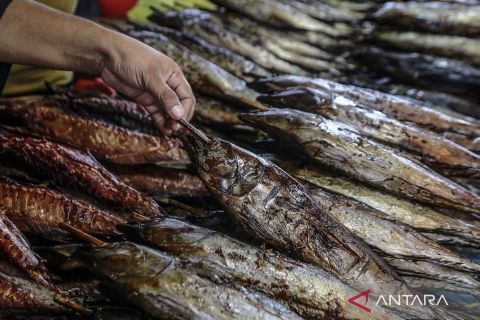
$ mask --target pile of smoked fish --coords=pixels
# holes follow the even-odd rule
[[[480,318],[480,8],[476,0],[398,1],[394,2],[339,0],[214,0],[219,10],[154,11],[147,22],[106,20],[101,23],[149,45],[172,58],[181,66],[198,99],[193,121],[171,136],[163,136],[144,106],[107,92],[51,86],[45,95],[0,98],[0,319],[476,319]]]

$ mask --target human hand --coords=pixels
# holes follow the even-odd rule
[[[172,59],[150,47],[130,37],[115,33],[106,43],[109,47],[105,58],[100,64],[99,75],[109,86],[146,107],[163,133],[168,135],[173,130],[178,130],[179,126],[174,120],[190,120],[194,114],[195,98],[191,89],[180,68]]]

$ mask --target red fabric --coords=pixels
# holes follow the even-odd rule
[[[103,80],[99,78],[95,78],[94,80],[89,80],[85,79],[79,80],[74,84],[74,88],[78,91],[95,91],[100,92],[109,96],[114,97],[117,95],[117,92],[112,88],[107,85]]]
[[[134,7],[138,0],[100,0],[100,5],[103,17],[108,18],[118,18],[116,19],[126,18],[126,15],[129,10]]]

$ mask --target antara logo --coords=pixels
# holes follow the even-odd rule
[[[418,305],[423,306],[427,305],[432,306],[437,306],[441,304],[448,306],[448,303],[446,299],[443,294],[437,298],[436,296],[431,294],[422,295],[410,295],[404,294],[406,295],[386,295],[388,296],[380,295],[374,305],[380,306],[384,306],[405,305],[409,306]],[[371,309],[367,306],[371,289],[369,289],[356,295],[346,300],[351,304],[365,311],[370,313]]]
[[[370,308],[366,306],[368,302],[371,289],[369,289],[365,291],[348,299],[348,302],[356,306],[365,311],[370,313],[371,311],[371,309]],[[361,298],[364,297],[365,299],[364,304],[361,304],[356,301],[356,300]]]

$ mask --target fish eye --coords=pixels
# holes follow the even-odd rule
[[[233,151],[229,145],[219,142],[215,142],[209,146],[209,148],[204,149],[204,152],[199,156],[198,160],[200,166],[203,170],[211,175],[221,178],[229,179],[234,178],[237,171],[238,164],[238,160],[236,155]]]

